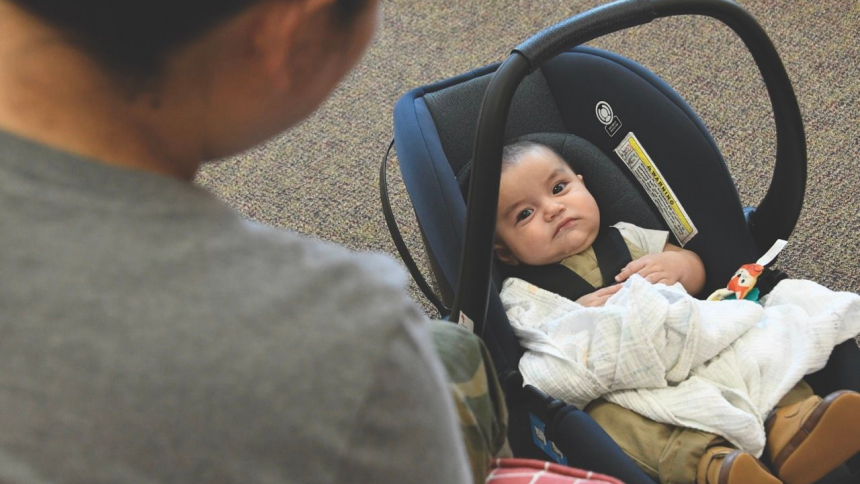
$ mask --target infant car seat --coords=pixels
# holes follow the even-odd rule
[[[615,476],[627,483],[653,483],[584,412],[524,384],[517,368],[522,352],[499,299],[492,252],[502,145],[520,137],[547,143],[576,164],[601,208],[601,224],[609,225],[621,220],[671,232],[673,241],[699,254],[708,274],[704,294],[724,286],[739,265],[754,261],[778,239],[788,239],[801,212],[806,179],[806,147],[799,107],[784,67],[767,35],[748,13],[728,0],[622,0],[584,13],[540,32],[517,47],[504,63],[491,65],[407,92],[393,110],[396,149],[404,182],[414,209],[442,301],[429,293],[401,240],[395,237],[398,248],[424,291],[448,317],[480,333],[491,353],[510,408],[510,442],[516,456],[549,459]],[[664,82],[635,62],[611,53],[577,45],[604,35],[664,17],[693,14],[710,16],[724,22],[738,34],[752,54],[767,87],[776,121],[777,145],[774,174],[766,196],[757,207],[743,207],[717,145],[692,109]],[[841,388],[860,389],[860,351],[850,342],[837,348],[826,369],[809,379],[820,395]],[[848,482],[860,475],[853,466],[856,458],[821,481]],[[470,172],[466,201],[457,180]],[[385,214],[391,228],[393,217]]]

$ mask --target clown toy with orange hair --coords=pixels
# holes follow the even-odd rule
[[[787,241],[779,239],[772,248],[755,263],[742,265],[730,280],[726,288],[722,288],[717,290],[708,297],[708,301],[715,301],[737,299],[739,300],[744,299],[752,301],[758,301],[760,290],[755,285],[759,277],[764,271],[766,265],[772,262],[785,245]]]

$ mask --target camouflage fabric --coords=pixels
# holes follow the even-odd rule
[[[492,364],[489,353],[480,338],[454,323],[443,321],[432,321],[431,326],[436,349],[446,369],[459,418],[465,445],[472,468],[474,483],[484,483],[493,459],[512,455],[507,442],[507,424],[508,416],[503,394]]]

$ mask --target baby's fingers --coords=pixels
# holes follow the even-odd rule
[[[642,259],[638,259],[629,263],[628,265],[624,267],[621,271],[614,279],[618,282],[622,282],[628,279],[632,275],[640,272],[646,265]]]
[[[621,284],[617,284],[600,289],[593,293],[596,299],[595,307],[602,307],[606,302],[610,298],[618,292],[624,286]]]
[[[653,284],[659,283],[661,282],[666,283],[668,279],[665,273],[659,272],[654,272],[643,277],[648,281]]]
[[[601,289],[600,299],[601,299],[599,306],[603,306],[608,300],[610,298],[620,291],[624,286],[621,284],[618,284]]]
[[[619,291],[623,286],[622,284],[614,284],[616,285],[609,286],[596,291],[596,294],[609,296],[613,295]]]
[[[622,285],[618,284],[600,289],[584,296],[575,301],[585,307],[602,307],[608,299],[622,288]]]
[[[671,274],[664,272],[656,272],[648,275],[645,279],[649,282],[654,284],[661,283],[667,285],[671,285],[678,281],[674,278],[673,278]]]

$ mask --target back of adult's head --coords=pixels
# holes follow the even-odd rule
[[[0,40],[0,129],[95,160],[190,180],[203,161],[231,156],[290,128],[314,111],[363,54],[375,29],[378,0],[0,0],[3,33]]]
[[[302,0],[8,0],[63,32],[70,42],[77,45],[114,73],[130,79],[147,79],[157,75],[167,57],[174,51],[252,5],[267,1],[297,2]],[[332,11],[333,22],[346,27],[361,10],[368,0],[335,0]]]

